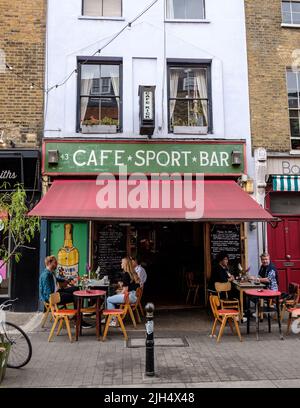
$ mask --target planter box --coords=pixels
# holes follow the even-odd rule
[[[208,132],[208,127],[206,126],[174,126],[173,129],[173,133],[176,134],[207,134]]]
[[[0,385],[4,378],[6,370],[7,363],[10,350],[10,344],[8,343],[0,343]]]
[[[117,126],[115,125],[82,125],[82,130],[81,132],[85,134],[94,134],[113,133],[117,133]]]

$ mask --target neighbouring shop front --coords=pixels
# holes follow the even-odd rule
[[[244,222],[270,220],[271,216],[258,205],[236,182],[242,174],[246,172],[245,141],[221,142],[208,142],[134,141],[45,141],[43,148],[43,175],[48,177],[47,193],[30,214],[42,216],[44,224],[41,240],[42,254],[53,254],[57,256],[60,264],[70,273],[82,275],[98,269],[101,274],[109,276],[111,282],[119,280],[121,258],[126,255],[139,256],[147,271],[148,279],[145,288],[146,300],[152,300],[159,306],[185,306],[187,292],[187,274],[191,272],[200,289],[196,305],[204,305],[206,301],[207,285],[216,256],[221,251],[228,252],[233,270],[240,262],[244,267],[248,264],[247,255],[247,229]],[[179,184],[188,173],[190,193],[195,202],[203,200],[203,205],[195,215],[184,199],[181,206],[176,204],[176,198],[181,190],[177,190]],[[116,188],[116,198],[110,196],[110,191],[104,189],[109,185],[96,177],[100,174]],[[197,174],[204,174],[202,195],[198,196]],[[173,200],[165,206],[164,198],[166,183]],[[110,199],[115,200],[113,206],[108,205]],[[185,193],[185,183],[181,185]]]
[[[266,190],[266,209],[281,221],[269,224],[267,229],[268,249],[272,259],[278,269],[279,277],[279,290],[286,292],[288,289],[288,284],[292,282],[300,283],[300,159],[289,155],[279,157],[268,157],[268,182]]]
[[[0,258],[0,282],[0,303],[9,298],[13,299],[18,298],[18,300],[14,305],[14,311],[33,311],[37,309],[38,303],[38,287],[39,265],[39,246],[40,238],[38,233],[33,241],[30,242],[30,248],[22,248],[20,262],[12,261],[4,265]],[[40,171],[41,170],[39,150],[12,149],[0,151],[0,194],[9,191],[13,191],[16,184],[23,184],[27,194],[27,203],[30,210],[39,202],[41,195]],[[10,234],[4,235],[1,225],[1,217],[6,217],[6,214],[0,212],[0,242],[8,248],[12,248],[12,238]]]

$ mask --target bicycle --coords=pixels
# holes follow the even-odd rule
[[[32,347],[31,342],[29,338],[25,332],[19,327],[15,324],[7,321],[4,317],[4,309],[8,308],[13,304],[7,302],[13,302],[18,299],[15,299],[11,301],[8,300],[0,305],[0,342],[8,342],[10,345],[10,351],[8,360],[7,367],[12,368],[18,369],[25,366],[30,360],[32,356]]]

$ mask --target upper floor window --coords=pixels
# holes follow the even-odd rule
[[[87,63],[79,62],[79,87],[80,91],[78,112],[79,120],[78,129],[85,133],[113,133],[120,130],[120,111],[121,96],[120,75],[121,63],[116,63],[108,61],[101,62],[95,61],[91,61]]]
[[[282,22],[286,24],[300,24],[300,2],[296,1],[282,1]]]
[[[211,128],[211,120],[210,73],[210,64],[168,64],[169,98],[169,130],[175,133],[207,133]]]
[[[166,0],[166,19],[205,19],[205,9],[204,0]]]
[[[122,17],[122,0],[83,0],[83,15],[89,16],[102,17]]]
[[[289,69],[287,72],[287,86],[288,92],[289,114],[290,127],[291,141],[292,149],[300,150],[300,125],[299,127],[300,119],[300,71],[296,72]]]

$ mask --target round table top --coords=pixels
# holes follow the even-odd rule
[[[106,295],[106,291],[102,290],[79,290],[81,291],[77,291],[73,292],[73,295],[80,297],[93,297],[102,296]]]
[[[250,289],[243,292],[247,295],[259,297],[276,297],[281,295],[281,293],[280,291],[276,291],[265,289]]]

